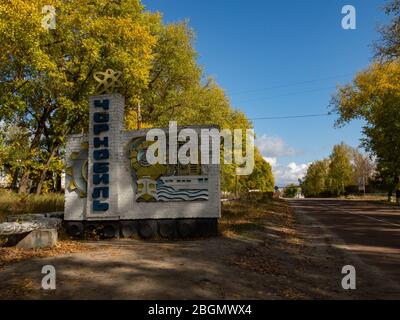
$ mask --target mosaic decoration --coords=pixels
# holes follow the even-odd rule
[[[137,181],[137,187],[138,185],[137,194],[137,199],[142,200],[145,202],[148,202],[157,200],[157,185],[156,181],[153,180],[148,178],[144,178]]]
[[[116,88],[118,88],[122,86],[122,85],[119,79],[122,75],[122,72],[111,70],[113,69],[109,69],[104,72],[98,72],[94,74],[94,79],[99,83],[97,87],[96,88],[96,94],[102,95],[103,94],[110,94],[115,92]]]
[[[87,197],[88,166],[88,143],[82,143],[82,149],[78,152],[73,152],[70,157],[71,166],[67,167],[66,172],[69,181],[68,189],[72,191],[76,191],[82,199]]]
[[[160,178],[157,182],[157,200],[161,202],[186,201],[208,200],[208,178],[200,176],[196,177],[184,176],[178,176],[174,177],[164,177]]]
[[[209,183],[208,176],[201,174],[201,165],[163,165],[159,164],[155,165],[150,165],[147,161],[146,156],[147,150],[154,142],[147,142],[145,138],[138,138],[133,141],[131,145],[130,158],[132,170],[134,169],[137,188],[136,197],[136,202],[170,202],[193,201],[207,201],[209,198]]]

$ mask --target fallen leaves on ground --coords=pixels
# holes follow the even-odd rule
[[[256,238],[262,242],[248,246],[244,251],[237,252],[236,256],[230,259],[230,264],[238,267],[244,270],[264,275],[274,279],[273,281],[280,289],[278,293],[283,299],[301,299],[305,298],[305,294],[292,286],[296,277],[293,271],[302,269],[302,260],[303,241],[297,232],[295,224],[295,217],[292,209],[286,202],[274,200],[275,201],[263,202],[257,204],[233,203],[227,206],[227,214],[224,218],[224,210],[222,221],[224,237],[244,236],[252,238]],[[243,226],[246,226],[246,230],[243,230]]]
[[[83,243],[75,241],[68,241],[59,241],[57,245],[53,248],[33,249],[28,250],[26,249],[21,249],[13,247],[11,248],[0,248],[0,267],[13,263],[29,259],[38,258],[52,257],[62,255],[74,253],[85,251],[94,250],[94,248],[87,245]]]

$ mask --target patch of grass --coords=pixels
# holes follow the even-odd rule
[[[387,195],[379,194],[368,194],[366,195],[351,195],[340,197],[340,199],[350,200],[359,201],[372,201],[383,202],[387,202]]]
[[[385,194],[368,194],[366,195],[351,195],[338,198],[342,200],[360,201],[367,202],[372,204],[385,205],[395,207],[399,207],[396,201],[396,198],[394,194],[390,203],[388,200],[388,196]]]
[[[2,190],[0,193],[0,222],[5,221],[7,215],[19,214],[36,213],[56,212],[64,210],[64,195],[60,194],[32,195],[20,195],[14,192]]]
[[[220,221],[220,229],[222,234],[226,236],[237,235],[243,236],[251,238],[257,237],[257,234],[270,232],[271,228],[282,228],[292,224],[293,217],[292,210],[286,202],[281,200],[259,201],[242,200],[233,202],[223,203],[222,208],[222,218]]]

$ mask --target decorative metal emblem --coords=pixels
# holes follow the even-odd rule
[[[103,94],[110,94],[115,92],[116,88],[123,86],[119,80],[123,73],[119,71],[115,71],[111,69],[109,69],[104,72],[98,72],[94,74],[94,79],[99,83],[97,87],[96,88],[96,94],[102,95]]]

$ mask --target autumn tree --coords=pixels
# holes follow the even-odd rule
[[[240,187],[242,190],[247,192],[251,190],[257,190],[260,192],[273,192],[275,184],[274,183],[274,178],[272,174],[272,169],[270,164],[264,160],[259,151],[256,149],[255,156],[255,164],[254,169],[251,175],[242,177],[239,179]]]
[[[301,185],[305,195],[309,197],[316,197],[324,195],[339,196],[345,193],[346,187],[357,185],[360,178],[363,178],[366,183],[372,178],[375,172],[375,162],[371,160],[371,155],[360,153],[362,152],[343,143],[334,147],[329,158],[322,160],[316,161],[310,165],[304,178]]]
[[[284,197],[289,198],[293,198],[297,196],[301,190],[298,186],[294,184],[289,184],[291,185],[286,186],[284,190]]]
[[[328,158],[324,160],[316,161],[309,166],[307,173],[302,183],[302,188],[305,196],[310,197],[316,197],[321,195],[327,192],[328,182],[329,168],[330,162]]]
[[[29,152],[28,145],[29,147],[29,132],[23,128],[9,124],[9,125],[3,123],[0,127],[0,169],[8,173],[11,177],[11,187],[15,188],[17,184],[19,176],[21,172],[21,167],[22,159],[27,159]]]
[[[364,137],[362,141],[364,148],[375,156],[379,168],[383,169],[380,173],[380,177],[387,180],[386,184],[389,193],[395,188],[399,189],[400,165],[400,146],[398,142],[400,138],[400,63],[397,61],[391,61],[383,64],[377,63],[373,63],[367,70],[360,72],[350,84],[340,87],[337,92],[332,101],[332,105],[339,115],[337,123],[338,126],[344,125],[354,119],[363,119],[366,123],[363,129]],[[398,192],[398,198],[400,198],[400,193]]]
[[[33,1],[15,0],[0,3],[0,95],[1,117],[7,121],[17,123],[31,132],[28,157],[22,160],[23,173],[20,183],[20,193],[28,192],[28,183],[32,170],[30,162],[39,152],[41,141],[50,130],[57,130],[56,137],[50,139],[54,149],[58,148],[64,141],[66,134],[83,131],[87,127],[88,95],[93,94],[95,85],[91,79],[94,72],[112,68],[123,71],[123,89],[129,98],[139,94],[141,88],[147,85],[152,59],[152,49],[156,40],[142,20],[141,15],[143,8],[138,0],[116,1],[95,0],[47,1]],[[57,24],[55,30],[47,30],[42,27],[42,6],[51,4],[57,9]],[[51,149],[49,157],[53,154]]]
[[[363,119],[366,123],[363,130],[364,136],[362,143],[365,149],[375,157],[377,166],[376,171],[376,180],[387,189],[390,200],[393,190],[396,189],[397,200],[400,205],[400,171],[399,164],[400,159],[399,138],[400,118],[399,114],[400,106],[400,0],[390,0],[385,7],[386,13],[392,17],[391,22],[380,30],[381,38],[375,45],[377,61],[373,62],[367,70],[360,72],[350,84],[338,88],[338,93],[332,98],[332,105],[339,115],[338,126],[343,125],[354,119]]]
[[[343,143],[342,144],[334,146],[333,151],[330,157],[329,171],[328,178],[328,188],[331,193],[337,196],[343,195],[345,192],[345,187],[351,184],[352,180],[353,172],[351,161],[351,148]]]
[[[400,58],[400,0],[391,0],[384,7],[386,14],[392,18],[391,22],[386,26],[382,27],[380,30],[381,37],[379,41],[375,45],[376,57],[384,61],[391,61]]]
[[[139,103],[142,107],[142,127],[164,127],[172,120],[178,121],[179,125],[194,125],[217,124],[222,128],[248,129],[252,126],[243,113],[232,109],[228,98],[222,89],[210,78],[206,78],[197,62],[197,54],[194,48],[194,33],[185,22],[165,25],[160,14],[147,13],[139,0],[114,1],[104,0],[73,0],[69,1],[53,0],[17,0],[0,3],[0,48],[0,118],[6,122],[15,124],[29,132],[27,144],[28,153],[20,159],[21,178],[19,191],[26,194],[31,177],[36,179],[36,192],[40,193],[49,169],[54,167],[57,172],[62,149],[69,134],[86,132],[88,125],[88,97],[93,94],[96,85],[92,79],[94,73],[110,68],[122,71],[123,76],[120,91],[126,98],[126,129],[137,129],[139,120],[137,112]],[[47,30],[42,27],[43,16],[41,9],[45,4],[56,7],[56,30]],[[232,171],[224,167],[222,175],[232,181]]]
[[[364,186],[368,186],[370,179],[372,179],[375,173],[375,169],[376,165],[374,161],[372,160],[370,155],[365,153],[361,153],[358,149],[354,149],[352,153],[353,175],[353,183],[357,186],[361,181]]]
[[[377,164],[376,168],[376,172],[373,179],[374,179],[374,183],[388,191],[388,202],[391,203],[392,201],[393,195],[393,191],[396,190],[396,187],[399,183],[399,178],[394,175],[393,174],[393,165],[390,163],[380,160]],[[399,197],[397,197],[397,202],[399,199]]]

